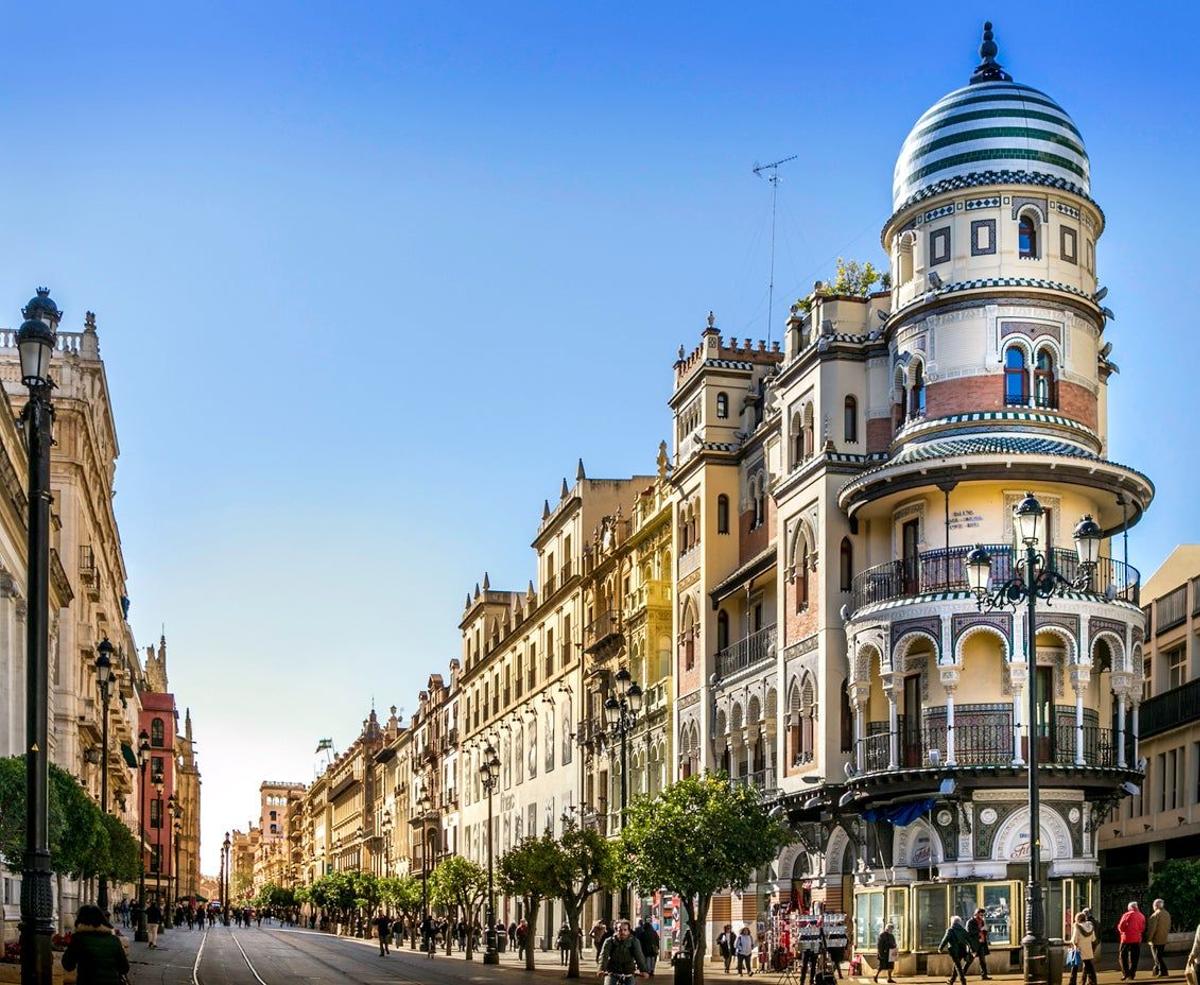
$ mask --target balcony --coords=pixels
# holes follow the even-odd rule
[[[881,731],[858,741],[858,759],[864,775],[927,768],[947,769],[947,726],[943,722],[923,725],[918,729],[909,730],[902,727],[897,736],[897,761],[894,767],[890,765],[890,733]],[[1039,765],[1073,768],[1085,767],[1119,769],[1115,734],[1112,729],[1086,724],[1082,729],[1082,755],[1078,757],[1080,731],[1072,725],[1059,724],[1053,729],[1039,728],[1037,743]],[[953,766],[959,768],[984,767],[1010,767],[1014,765],[1014,732],[1010,720],[990,723],[956,725],[953,731],[955,750]],[[1023,735],[1020,759],[1024,760],[1028,751],[1028,739]],[[1127,754],[1132,754],[1132,736],[1126,733]]]
[[[591,622],[584,631],[584,646],[585,652],[594,652],[610,641],[621,637],[620,615],[618,610],[612,609],[607,609]]]
[[[678,557],[678,578],[682,579],[698,569],[700,565],[701,553],[699,549],[699,545],[695,545],[689,550]]]
[[[915,559],[890,561],[862,571],[853,578],[851,609],[857,611],[864,607],[898,599],[913,598],[936,592],[969,592],[965,560],[974,545],[966,545],[923,552]],[[1137,569],[1108,557],[1100,557],[1092,574],[1088,590],[1094,594],[1139,605],[1140,577]],[[992,559],[990,587],[995,588],[1011,578],[1014,570],[1012,545],[983,544]],[[1052,569],[1071,581],[1077,577],[1079,565],[1075,551],[1055,547],[1049,552]]]
[[[1144,739],[1190,723],[1200,719],[1200,679],[1196,679],[1144,701],[1140,707],[1139,727],[1140,737]]]
[[[775,767],[769,767],[739,776],[730,776],[730,787],[751,786],[761,794],[777,789],[776,772]]]
[[[638,614],[648,608],[670,608],[671,602],[671,586],[669,582],[663,581],[650,581],[641,585],[630,594],[628,603],[631,616]]]
[[[1156,600],[1154,604],[1155,614],[1155,634],[1160,635],[1183,624],[1187,618],[1187,583]]]
[[[717,674],[723,679],[768,660],[775,655],[776,625],[769,625],[719,651],[717,655]]]

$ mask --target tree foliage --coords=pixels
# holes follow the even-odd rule
[[[474,924],[487,892],[487,873],[479,865],[461,856],[451,855],[440,861],[429,876],[430,895],[434,902],[448,908],[457,908],[470,927]],[[469,961],[472,956],[472,935],[467,936],[466,957]]]
[[[556,875],[560,867],[561,855],[559,846],[551,834],[547,833],[539,837],[527,837],[502,855],[498,861],[499,883],[501,892],[508,896],[520,897],[524,904],[525,919],[531,928],[535,926],[540,907],[545,898],[557,896],[559,891]],[[535,948],[525,947],[526,969],[535,969]]]
[[[891,279],[890,271],[881,271],[870,261],[862,262],[838,257],[836,263],[835,276],[832,282],[819,282],[810,296],[798,299],[793,309],[811,310],[813,296],[822,297],[840,296],[867,297],[877,283],[882,290],[890,289]]]
[[[1173,925],[1182,930],[1189,930],[1200,924],[1200,861],[1192,859],[1177,859],[1158,863],[1154,868],[1150,888],[1150,899],[1163,898],[1171,915]]]
[[[644,892],[652,892],[664,886],[679,894],[691,928],[697,955],[705,952],[704,930],[712,895],[723,888],[744,889],[755,870],[770,863],[793,837],[787,825],[769,816],[756,790],[748,785],[731,786],[726,775],[709,773],[673,783],[655,798],[636,801],[630,809],[621,841],[622,871]],[[694,983],[703,983],[703,961],[695,962]]]
[[[554,846],[547,877],[554,895],[562,901],[572,941],[577,940],[580,932],[579,923],[583,908],[588,898],[602,889],[615,888],[617,876],[617,856],[614,844],[594,829],[582,828],[573,820],[564,819],[563,833],[559,839],[549,841]],[[579,949],[572,947],[567,978],[579,978]]]

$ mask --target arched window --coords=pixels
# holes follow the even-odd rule
[[[907,413],[907,391],[903,371],[898,367],[895,374],[893,399],[896,419],[895,426],[897,430],[905,424]]]
[[[845,397],[844,406],[844,440],[848,443],[853,443],[857,442],[857,402],[855,396],[849,395]]]
[[[853,548],[849,537],[844,537],[840,546],[840,590],[846,592],[851,590],[853,575]]]
[[[728,418],[728,395],[724,392],[718,392],[716,398],[716,410],[717,418],[722,419]]]
[[[812,457],[815,451],[815,439],[814,416],[813,406],[811,403],[805,406],[804,415],[804,423],[803,427],[804,435],[804,457],[806,460]]]
[[[729,646],[729,620],[728,613],[723,609],[719,611],[717,621],[717,647],[718,651],[723,650]]]
[[[853,714],[850,701],[848,685],[848,680],[844,680],[841,686],[840,703],[840,748],[842,752],[852,752],[854,743],[854,733]]]
[[[165,732],[163,719],[159,718],[154,718],[151,723],[150,735],[151,739],[151,746],[158,748],[164,747],[165,742]]]
[[[754,494],[754,521],[753,526],[756,528],[764,523],[766,519],[765,512],[766,499],[765,486],[766,484],[765,473],[760,472],[753,486]]]
[[[1033,215],[1027,212],[1020,216],[1018,233],[1019,239],[1019,257],[1024,258],[1038,258],[1038,233],[1037,222]]]
[[[1028,401],[1028,386],[1025,350],[1015,345],[1009,347],[1005,353],[1005,404],[1025,406]]]
[[[718,534],[729,534],[729,500],[727,495],[721,493],[717,500],[717,530]]]
[[[912,279],[914,270],[913,263],[913,245],[915,237],[907,233],[901,236],[899,243],[897,263],[897,285],[903,285]]]
[[[800,612],[807,608],[809,600],[809,547],[806,538],[801,534],[801,542],[797,552],[795,577],[796,593],[796,611]]]
[[[918,419],[924,417],[926,406],[926,391],[923,373],[923,364],[919,360],[913,364],[912,375],[912,382],[910,394],[911,406],[911,418]]]
[[[1053,353],[1047,348],[1043,348],[1038,351],[1035,365],[1034,384],[1035,404],[1041,408],[1052,408],[1057,407],[1057,397],[1054,358]]]
[[[799,465],[804,460],[804,432],[801,414],[797,413],[792,416],[791,423],[791,451],[792,455],[791,462],[793,468]]]

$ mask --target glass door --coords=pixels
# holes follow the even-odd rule
[[[915,674],[904,677],[903,706],[903,717],[901,731],[903,764],[907,767],[917,767],[922,765],[924,753],[921,732],[921,703],[920,674]]]
[[[904,593],[908,595],[918,594],[920,589],[919,580],[919,519],[912,519],[904,523],[902,527],[902,573]]]

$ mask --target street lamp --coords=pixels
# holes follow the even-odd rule
[[[16,334],[23,383],[30,393],[21,417],[28,449],[28,516],[26,664],[26,783],[25,850],[21,889],[21,973],[24,984],[51,985],[53,973],[51,939],[54,930],[49,841],[48,713],[49,675],[48,648],[49,610],[50,451],[52,443],[53,410],[50,396],[53,384],[49,376],[51,358],[57,342],[56,329],[62,315],[45,288],[40,288],[22,311],[25,320]]]
[[[180,840],[183,824],[181,812],[177,812],[173,820],[173,839],[174,871],[174,905],[178,907],[180,891],[179,862]]]
[[[232,862],[230,833],[227,831],[224,838],[223,847],[225,858],[225,882],[223,896],[223,921],[225,926],[229,927],[230,917],[230,903],[229,899],[231,876],[230,870]]]
[[[428,855],[429,851],[428,832],[428,815],[433,806],[432,801],[427,790],[423,789],[417,800],[416,808],[421,819],[421,847],[422,905],[423,912],[422,929],[423,938],[427,935],[429,916],[428,885]],[[433,943],[432,938],[430,934],[428,940],[423,939],[423,943],[431,957],[433,953]]]
[[[101,701],[101,731],[102,737],[101,780],[101,811],[106,815],[108,811],[108,759],[110,687],[112,668],[111,657],[115,648],[105,636],[97,647],[97,655],[95,666]],[[99,877],[98,896],[98,903],[101,909],[107,911],[109,907],[109,897],[107,872],[102,872]]]
[[[480,769],[481,783],[487,795],[488,820],[487,834],[488,876],[487,920],[485,936],[485,952],[483,958],[483,964],[499,964],[499,956],[496,939],[495,916],[493,846],[493,791],[500,777],[500,760],[494,747],[489,743],[483,751],[484,759]]]
[[[146,771],[151,747],[148,733],[144,729],[139,732],[138,755],[140,782],[139,805],[139,857],[140,861],[138,902],[139,906],[138,921],[135,933],[135,942],[149,942],[146,919],[145,879],[146,871],[145,857],[146,837]]]
[[[642,704],[643,692],[637,681],[633,680],[629,671],[622,666],[615,675],[616,688],[605,701],[603,707],[606,724],[610,735],[620,741],[621,777],[621,829],[625,826],[628,801],[628,738],[636,725]],[[620,916],[626,919],[629,915],[628,885],[623,885],[620,894]]]
[[[1030,846],[1026,903],[1026,932],[1021,942],[1024,955],[1024,980],[1031,984],[1048,982],[1049,975],[1044,906],[1040,876],[1040,808],[1037,743],[1038,698],[1036,680],[1036,602],[1039,597],[1048,600],[1067,591],[1089,589],[1103,532],[1090,514],[1078,522],[1073,534],[1079,565],[1078,577],[1071,581],[1055,570],[1053,558],[1038,552],[1040,532],[1046,513],[1033,493],[1028,493],[1013,509],[1014,530],[1025,548],[1024,560],[1016,562],[1011,578],[994,588],[990,587],[991,557],[979,544],[969,553],[966,560],[968,585],[977,598],[979,610],[1010,607],[1015,610],[1023,603],[1027,604],[1026,656],[1027,660],[1028,718],[1027,730],[1028,798],[1030,809]]]
[[[163,823],[163,807],[162,794],[164,786],[164,782],[162,773],[153,774],[152,783],[155,792],[156,816],[152,820],[156,822],[155,827],[155,899],[161,909],[163,905],[161,884],[162,868],[161,835]]]
[[[164,905],[164,928],[168,929],[173,926],[172,884],[174,872],[172,865],[167,866],[167,884],[166,901]],[[167,805],[167,814],[170,821],[168,828],[169,839],[172,846],[174,846],[174,823],[177,816],[178,804],[175,792],[168,796]],[[172,851],[168,850],[168,859],[172,855]],[[160,826],[163,821],[160,815]]]

